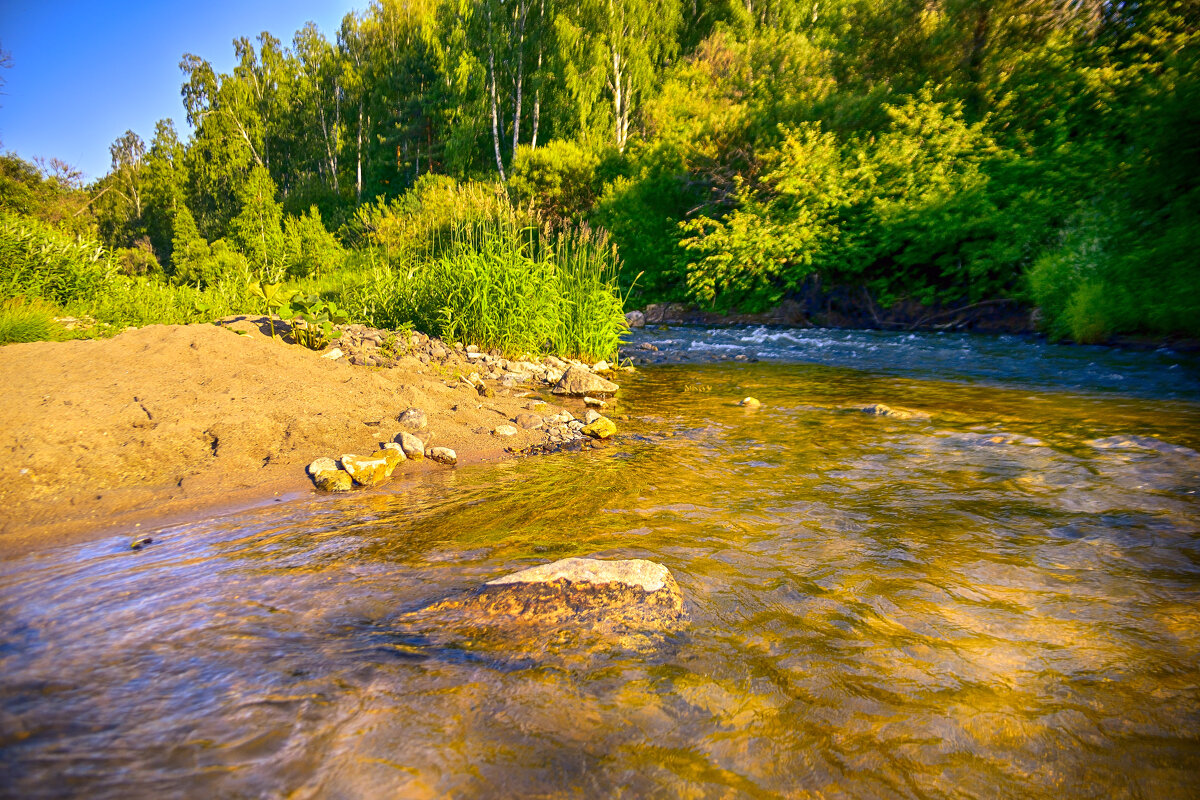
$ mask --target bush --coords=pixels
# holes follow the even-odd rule
[[[284,253],[288,276],[299,278],[310,276],[320,277],[321,273],[335,271],[339,269],[345,257],[345,252],[334,235],[324,228],[319,210],[314,205],[307,213],[297,217],[289,217],[284,220]]]
[[[581,218],[590,212],[597,195],[597,170],[601,161],[595,153],[573,142],[565,141],[553,141],[535,150],[523,145],[514,154],[508,188],[518,202],[529,204],[545,220],[552,223]]]
[[[133,247],[118,249],[114,254],[122,274],[136,276],[161,275],[162,268],[148,237],[144,236],[136,240]]]
[[[39,341],[51,339],[56,329],[52,318],[55,313],[55,309],[41,301],[18,297],[0,301],[0,345],[14,343]]]
[[[613,357],[625,326],[617,278],[620,263],[605,236],[585,229],[561,231],[535,225],[531,213],[515,209],[492,192],[440,182],[414,189],[415,197],[404,196],[386,209],[372,211],[370,236],[380,245],[368,254],[365,280],[347,289],[343,298],[350,315],[380,327],[396,328],[410,325],[447,339],[467,341],[509,352],[542,351],[592,358]],[[448,206],[430,202],[431,195],[449,201]]]
[[[31,217],[0,211],[0,262],[4,267],[0,272],[0,297],[22,296],[45,299],[58,305],[65,305],[77,299],[91,296],[117,271],[117,267],[104,247],[96,241],[59,232],[45,223]]]

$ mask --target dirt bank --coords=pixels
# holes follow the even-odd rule
[[[509,423],[531,403],[527,381],[515,382],[505,362],[487,359],[415,334],[389,352],[385,367],[358,366],[262,335],[255,325],[242,321],[232,329],[213,325],[151,326],[104,340],[9,345],[0,350],[0,555],[10,556],[47,546],[90,538],[226,507],[252,504],[313,490],[303,467],[317,457],[371,452],[400,432],[397,416],[412,406],[427,412],[428,428],[420,436],[456,450],[462,463],[501,457],[507,447],[525,447],[546,442],[546,431],[519,429],[514,437],[493,436],[496,426]],[[485,397],[462,377],[476,372],[506,380],[486,381],[496,396]],[[448,468],[425,462],[404,462],[397,472]]]

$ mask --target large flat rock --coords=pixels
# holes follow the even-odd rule
[[[675,627],[686,619],[682,595],[670,571],[663,565],[642,559],[620,560],[602,560],[586,558],[569,558],[523,570],[488,582],[466,599],[441,602],[428,611],[458,611],[475,624],[491,627],[525,623],[537,625],[586,624],[608,630],[624,629],[663,630]]]

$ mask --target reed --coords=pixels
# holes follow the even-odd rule
[[[396,327],[406,322],[450,341],[464,341],[512,353],[531,351],[594,359],[613,357],[626,330],[622,300],[617,283],[619,264],[616,250],[602,233],[583,228],[559,229],[540,224],[527,209],[517,208],[489,187],[436,183],[398,201],[392,208],[373,217],[371,240],[374,255],[366,279],[346,292],[348,307],[379,327]]]

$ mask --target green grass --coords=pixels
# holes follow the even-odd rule
[[[15,343],[41,341],[53,338],[58,328],[52,319],[55,314],[54,308],[39,300],[30,300],[20,297],[0,301],[0,345]]]

